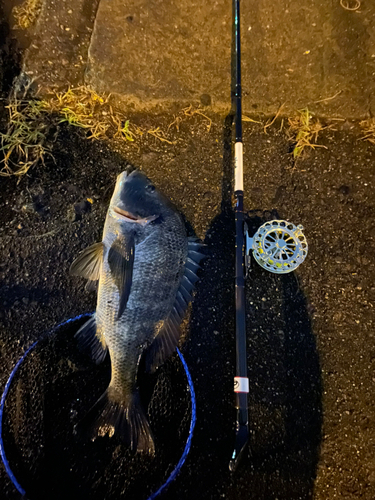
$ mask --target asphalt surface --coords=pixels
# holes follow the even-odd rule
[[[248,108],[260,112],[260,123],[244,122],[245,166],[245,202],[252,231],[267,219],[282,218],[304,226],[310,249],[306,261],[295,273],[281,277],[267,273],[254,262],[246,286],[248,361],[250,384],[249,406],[251,437],[249,450],[236,474],[230,475],[228,467],[234,440],[233,380],[235,357],[234,326],[234,230],[231,193],[232,174],[230,121],[223,113],[215,113],[215,93],[197,85],[191,97],[205,107],[203,112],[213,120],[209,131],[206,118],[196,115],[182,122],[178,131],[171,127],[171,145],[147,134],[128,145],[87,141],[78,131],[61,128],[50,159],[19,180],[0,178],[0,380],[1,388],[26,348],[60,322],[95,308],[95,295],[84,292],[84,282],[68,275],[69,266],[81,249],[99,240],[116,175],[130,164],[142,169],[175,204],[186,219],[188,231],[205,241],[208,256],[202,269],[193,306],[184,325],[186,337],[181,349],[190,368],[197,396],[197,424],[190,453],[182,471],[162,498],[227,500],[375,499],[375,444],[373,307],[375,298],[374,269],[374,145],[359,139],[364,135],[355,119],[371,114],[373,48],[372,5],[362,2],[360,12],[344,10],[339,3],[305,5],[300,37],[309,41],[296,65],[323,39],[321,56],[314,54],[316,64],[322,63],[323,80],[307,65],[290,87],[283,80],[281,97],[275,94],[284,72],[275,70],[282,48],[293,51],[296,47],[285,42],[274,45],[282,26],[291,26],[286,38],[291,40],[300,14],[287,4],[272,8],[259,2],[257,30],[269,19],[269,39],[257,56],[261,59],[244,58],[244,71],[255,71],[261,95],[249,86]],[[159,380],[175,380],[180,399],[169,393],[167,418],[183,414],[180,428],[172,418],[176,447],[158,463],[133,459],[113,442],[77,448],[71,429],[74,423],[108,375],[105,366],[97,373],[79,356],[70,331],[42,345],[13,386],[5,413],[5,446],[32,499],[54,497],[143,499],[162,484],[175,462],[186,435],[186,415],[190,414],[188,393],[177,357],[172,360]],[[93,73],[87,73],[87,58],[96,11],[82,8],[72,25],[59,22],[58,9],[44,39],[42,25],[34,32],[44,40],[35,52],[42,58],[43,48],[50,47],[50,59],[43,59],[47,84],[81,83]],[[327,147],[308,151],[294,163],[284,115],[264,132],[265,112],[277,110],[288,88],[301,105],[340,93],[316,109],[322,115],[343,118],[319,134],[319,143]],[[146,128],[167,130],[185,101],[176,94],[172,99],[162,95],[152,113],[137,112],[137,99],[133,100],[130,121]],[[12,79],[22,67],[5,23],[0,26],[7,43],[1,47],[3,91],[8,90]],[[44,458],[52,457],[37,444],[54,430],[64,466],[59,472],[52,462],[48,481],[40,473]],[[19,499],[2,465],[0,469],[0,498]],[[69,29],[77,30],[79,44],[68,45],[68,55],[53,51],[52,41],[64,51]],[[47,1],[39,19],[49,21],[55,4]],[[32,61],[32,32],[22,46],[29,46],[23,68]],[[307,27],[314,23],[324,31],[309,37]],[[261,54],[267,54],[268,73],[262,74]],[[147,386],[150,399],[158,379]],[[286,22],[289,7],[296,22]],[[2,106],[0,119],[4,128],[6,115]],[[316,22],[317,15],[328,16],[322,24]],[[247,37],[244,48],[256,50]],[[138,29],[136,15],[128,24]],[[129,465],[135,477],[123,474]],[[153,420],[162,427],[163,414]],[[68,15],[69,6],[66,2],[61,9]],[[75,479],[82,472],[80,485]]]
[[[309,244],[309,256],[295,274],[278,277],[263,271],[255,262],[247,284],[248,352],[250,384],[251,452],[234,476],[229,475],[228,462],[233,446],[234,419],[232,392],[234,353],[233,215],[230,208],[230,133],[219,116],[213,116],[212,128],[208,133],[206,120],[196,115],[175,132],[176,145],[165,144],[152,137],[117,151],[103,144],[90,142],[64,129],[54,151],[56,163],[48,162],[20,180],[6,179],[1,182],[1,328],[2,384],[27,346],[59,322],[95,308],[95,296],[84,291],[84,283],[68,276],[69,265],[81,249],[99,239],[115,176],[129,163],[141,167],[183,212],[190,230],[207,243],[208,258],[203,268],[182,349],[191,371],[197,395],[197,426],[191,453],[180,475],[164,498],[318,498],[374,498],[373,440],[374,436],[373,382],[373,307],[374,293],[372,253],[374,204],[372,195],[374,150],[371,144],[358,140],[358,128],[349,122],[339,131],[326,130],[321,141],[329,149],[317,148],[293,166],[285,133],[278,124],[266,135],[260,125],[245,123],[245,193],[253,229],[263,221],[281,217],[303,224]],[[144,125],[167,124],[170,116],[139,116],[132,119]],[[1,480],[4,498],[17,498],[3,470]],[[94,201],[89,209],[82,209],[88,197]]]

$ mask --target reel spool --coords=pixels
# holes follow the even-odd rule
[[[296,226],[288,221],[280,220],[273,220],[261,225],[253,237],[249,237],[246,226],[246,268],[250,269],[250,254],[252,253],[254,258],[260,266],[269,271],[276,274],[285,274],[293,271],[305,260],[308,250],[308,245],[305,237],[303,233],[303,225]]]

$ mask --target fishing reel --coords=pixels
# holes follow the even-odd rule
[[[296,226],[288,221],[280,220],[273,220],[262,224],[252,238],[249,236],[247,224],[245,222],[246,250],[245,258],[246,272],[250,270],[251,253],[258,264],[265,269],[276,274],[285,274],[293,271],[305,260],[308,250],[308,245],[305,237],[303,233],[303,225]]]

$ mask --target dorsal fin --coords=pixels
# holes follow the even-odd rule
[[[198,279],[196,272],[200,267],[199,262],[206,256],[198,251],[204,246],[195,238],[188,238],[188,255],[185,264],[185,268],[179,289],[177,292],[175,302],[169,315],[152,343],[145,353],[145,369],[149,372],[154,372],[175,350],[181,335],[180,323],[192,298],[195,283]]]

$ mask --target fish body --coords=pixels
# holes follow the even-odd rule
[[[71,266],[71,273],[84,276],[92,282],[98,281],[98,292],[96,314],[76,333],[81,346],[89,349],[97,363],[103,360],[108,349],[111,361],[111,380],[107,390],[79,425],[90,432],[91,437],[118,432],[134,451],[154,452],[154,444],[151,430],[140,402],[137,381],[137,376],[140,359],[144,355],[146,369],[153,372],[175,350],[180,336],[179,325],[190,299],[202,255],[199,251],[200,245],[197,241],[188,239],[182,218],[169,201],[158,191],[144,174],[136,170],[129,174],[125,171],[119,175],[106,217],[102,241],[85,250]]]

